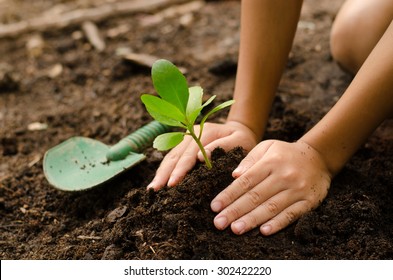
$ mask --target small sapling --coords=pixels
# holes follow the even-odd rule
[[[202,109],[211,103],[216,96],[209,98],[206,102],[202,104],[203,89],[199,86],[188,87],[186,79],[177,67],[169,61],[162,59],[155,61],[152,67],[152,78],[154,87],[159,96],[148,94],[142,94],[141,99],[150,115],[156,120],[166,125],[183,128],[187,131],[183,132],[173,132],[162,134],[156,137],[153,143],[153,147],[162,151],[171,149],[183,141],[184,136],[188,135],[192,137],[197,144],[203,155],[206,166],[210,169],[212,165],[201,142],[204,125],[208,117],[214,113],[233,104],[234,100],[227,101],[215,107],[203,116],[199,124],[200,129],[198,134],[195,133],[194,126],[198,117],[201,113]]]

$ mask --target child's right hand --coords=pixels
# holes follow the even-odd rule
[[[193,167],[198,160],[203,161],[203,157],[197,145],[190,136],[186,136],[183,141],[166,155],[156,173],[154,178],[147,188],[153,188],[154,190],[158,190],[166,185],[171,187],[177,185]],[[237,146],[240,146],[248,152],[257,145],[257,138],[251,129],[239,122],[231,121],[224,124],[206,123],[205,124],[201,141],[204,146],[209,157],[211,153],[216,147],[220,147],[227,151]],[[194,131],[199,132],[199,126],[196,126]]]
[[[328,170],[325,160],[315,149],[305,142],[301,141],[291,143],[275,140],[266,140],[257,145],[242,161],[233,173],[234,181],[213,199],[211,206],[212,210],[218,213],[214,220],[215,226],[221,230],[230,227],[235,234],[242,234],[254,228],[259,227],[262,234],[270,235],[284,228],[296,220],[305,213],[317,207],[326,196],[331,182],[332,175]]]

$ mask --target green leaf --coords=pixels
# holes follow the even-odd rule
[[[194,124],[195,121],[202,109],[202,102],[203,90],[200,86],[196,86],[194,87],[190,87],[189,90],[189,97],[187,107],[187,119],[190,124]]]
[[[200,138],[202,134],[204,124],[209,116],[210,116],[216,112],[225,108],[232,105],[235,101],[236,100],[229,100],[217,106],[207,113],[203,118],[200,123],[200,133],[198,138]]]
[[[198,108],[194,110],[195,111],[189,114],[187,111],[187,118],[189,122],[189,123],[194,124],[198,116],[201,112],[204,107],[208,105],[213,101],[216,96],[215,95],[211,97],[205,103]],[[190,91],[190,95],[189,104],[190,102],[191,97],[191,93]],[[201,97],[201,102],[202,100],[202,95]],[[203,95],[203,92],[202,93]]]
[[[157,149],[158,150],[163,151],[168,150],[176,146],[180,143],[181,143],[184,138],[185,133],[179,132],[172,132],[168,133],[162,134],[156,137],[153,143],[153,147]]]
[[[185,116],[175,106],[160,98],[149,94],[144,94],[140,97],[150,115],[156,120],[162,123],[168,125],[173,126],[186,127],[181,123],[185,123]]]
[[[207,118],[211,115],[218,111],[230,106],[236,101],[234,100],[229,100],[217,106],[207,113],[202,120],[201,123],[206,121]]]
[[[170,103],[176,107],[184,114],[186,113],[187,104],[189,96],[187,82],[184,76],[175,65],[168,61],[163,59],[160,59],[155,62],[152,67],[152,76],[153,84],[157,92],[161,98]]]
[[[214,95],[208,99],[202,106],[202,107],[206,107],[208,105],[215,99],[216,95]]]
[[[189,97],[187,105],[187,116],[196,110],[197,110],[201,108],[202,104],[203,89],[199,86],[189,87]]]

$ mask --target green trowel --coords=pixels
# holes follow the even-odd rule
[[[152,121],[121,140],[117,144],[110,146],[104,144],[96,140],[84,137],[73,137],[47,151],[44,157],[43,164],[44,173],[49,183],[58,189],[66,191],[78,191],[88,189],[99,185],[107,181],[115,176],[139,163],[145,159],[145,155],[141,153],[143,149],[151,145],[156,136],[168,131],[169,127],[156,121]]]

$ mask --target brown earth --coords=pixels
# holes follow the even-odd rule
[[[162,158],[162,154],[147,148],[147,160],[102,186],[88,191],[68,193],[53,189],[45,179],[42,169],[42,159],[46,150],[75,135],[87,136],[111,144],[151,120],[139,99],[141,93],[153,91],[149,71],[124,61],[117,53],[127,47],[137,53],[145,53],[168,59],[187,70],[188,83],[201,85],[208,94],[218,94],[217,103],[230,99],[233,89],[239,38],[239,1],[206,1],[201,8],[184,17],[169,17],[158,23],[152,22],[151,14],[143,13],[111,17],[96,23],[106,42],[106,49],[100,53],[90,45],[77,23],[64,28],[20,34],[16,37],[0,38],[0,233],[0,259],[393,259],[393,164],[392,121],[385,122],[374,134],[333,181],[329,195],[319,208],[306,215],[286,229],[270,237],[263,237],[257,229],[239,237],[228,231],[217,231],[212,224],[213,215],[209,206],[211,199],[232,181],[231,173],[244,155],[240,148],[226,153],[217,149],[213,155],[215,168],[209,171],[199,163],[178,187],[162,190],[156,193],[145,190]],[[276,98],[265,138],[274,138],[290,141],[295,140],[315,124],[339,97],[351,81],[351,77],[338,68],[329,54],[329,29],[342,0],[309,1],[305,2],[294,45]],[[38,16],[44,10],[65,7],[80,8],[114,1],[60,0],[31,2],[3,0],[0,4],[0,22],[9,23]],[[212,120],[220,122],[224,120],[226,112],[214,116]],[[33,126],[37,122],[44,125]]]

